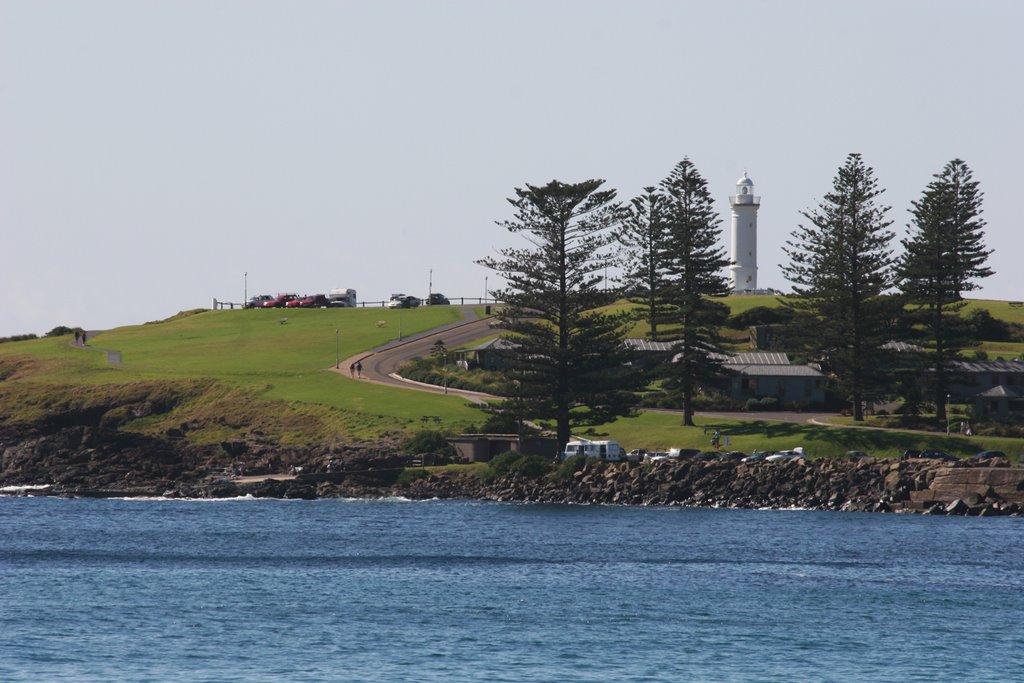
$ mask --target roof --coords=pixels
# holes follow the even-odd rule
[[[519,345],[505,338],[498,337],[487,341],[466,351],[473,352],[492,350],[504,350],[518,347]]]
[[[796,377],[811,377],[820,378],[824,376],[821,372],[807,365],[739,365],[732,364],[724,366],[729,370],[736,372],[742,375],[755,376]]]
[[[738,180],[736,184],[739,186],[742,185],[752,186],[754,184],[745,171],[742,178]]]
[[[723,362],[727,365],[758,365],[787,366],[791,364],[787,354],[779,352],[740,352],[727,357]]]
[[[975,360],[973,361],[958,361],[954,364],[960,371],[971,373],[990,373],[995,372],[1018,373],[1024,374],[1024,361],[986,360]]]
[[[988,398],[998,398],[1019,399],[1024,398],[1024,387],[1017,385],[999,385],[978,394],[977,397]]]
[[[675,342],[654,341],[638,338],[628,338],[623,341],[626,348],[633,350],[651,352],[670,352]]]
[[[921,346],[901,341],[889,341],[881,346],[882,349],[903,353],[904,352],[920,352],[924,350]]]

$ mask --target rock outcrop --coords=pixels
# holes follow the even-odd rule
[[[288,498],[403,496],[413,498],[456,498],[553,503],[635,505],[673,505],[744,508],[799,508],[866,511],[901,511],[988,516],[1024,513],[1024,469],[1003,462],[957,463],[923,460],[820,460],[738,464],[708,460],[669,460],[641,465],[592,461],[566,476],[509,476],[485,483],[476,475],[448,471],[416,477],[399,477],[410,459],[402,456],[393,441],[306,447],[282,446],[255,438],[230,440],[217,444],[196,444],[188,440],[189,425],[158,438],[120,430],[117,421],[97,409],[93,415],[56,413],[37,425],[0,426],[0,486],[47,485],[46,494],[74,496],[265,497]]]

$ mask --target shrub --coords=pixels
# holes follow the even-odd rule
[[[559,482],[563,482],[571,480],[577,472],[585,468],[591,459],[583,455],[577,455],[569,458],[562,462],[555,471],[552,478]]]
[[[398,487],[403,488],[407,487],[416,481],[429,477],[429,472],[423,468],[406,468],[400,473],[395,485]]]
[[[547,474],[551,469],[550,461],[540,456],[534,455],[524,455],[511,464],[509,469],[509,473],[526,477],[533,478]]]
[[[489,482],[507,475],[513,465],[522,455],[513,451],[508,451],[494,457],[488,462],[487,467],[481,475],[485,482]]]
[[[781,404],[779,398],[775,396],[766,396],[759,399],[758,403],[761,410],[778,410]]]
[[[456,449],[449,443],[442,432],[431,430],[419,430],[404,440],[400,446],[404,453],[413,455],[424,454],[434,454],[449,458],[455,457]]]
[[[0,337],[0,343],[23,341],[35,339],[39,337],[35,334],[23,334],[21,335],[15,335],[7,337]]]

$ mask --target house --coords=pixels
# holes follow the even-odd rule
[[[743,403],[752,398],[776,397],[782,405],[795,403],[801,405],[825,403],[826,376],[811,365],[793,365],[786,353],[755,351],[715,356],[721,362],[729,380],[729,395],[732,400]],[[651,366],[662,359],[670,360],[675,342],[664,342],[639,339],[627,339],[624,344],[638,356],[638,363]]]
[[[1014,360],[974,360],[954,362],[954,367],[958,381],[950,387],[950,397],[966,402],[974,401],[978,416],[1005,417],[1024,414],[1024,361]]]
[[[978,417],[1008,417],[1012,415],[1024,415],[1024,360],[955,360],[951,365],[952,381],[948,390],[950,402],[974,403]],[[923,353],[922,347],[902,342],[890,342],[882,347],[900,353]]]
[[[741,402],[754,398],[777,397],[782,405],[795,403],[800,405],[821,404],[825,399],[826,378],[820,371],[809,365],[793,365],[786,354],[775,352],[751,352],[722,357],[723,367],[730,375],[730,396],[733,400]]]

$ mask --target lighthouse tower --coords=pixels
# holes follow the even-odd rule
[[[743,177],[737,181],[737,194],[730,197],[731,215],[731,248],[730,285],[733,292],[757,289],[757,212],[759,208],[760,198],[753,195],[753,182],[745,172]]]

